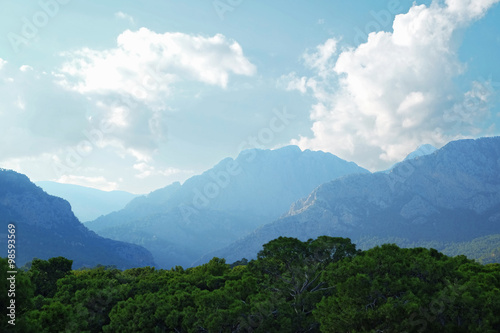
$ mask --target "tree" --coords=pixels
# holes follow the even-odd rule
[[[433,249],[416,248],[412,249],[402,249],[392,244],[373,248],[356,257],[344,260],[330,266],[323,276],[323,280],[336,286],[331,296],[323,298],[314,311],[314,315],[321,324],[321,330],[325,332],[451,332],[494,332],[498,330],[499,320],[497,314],[500,309],[498,300],[500,280],[497,272],[486,272],[484,267],[461,256],[450,258]]]
[[[33,308],[33,300],[34,288],[26,273],[20,270],[16,270],[17,273],[7,273],[13,269],[10,269],[7,258],[0,258],[0,306],[4,312],[0,318],[0,331],[5,332],[23,331],[24,332],[36,332],[36,331],[26,314]],[[10,312],[9,307],[14,307],[15,313],[15,317],[9,317]],[[12,319],[16,319],[11,323],[15,323],[15,326],[7,322]]]
[[[35,286],[35,295],[41,295],[44,297],[53,297],[57,290],[57,281],[70,273],[73,261],[62,257],[58,257],[54,258],[50,258],[48,261],[39,259],[34,259],[31,264],[28,274],[32,282]]]
[[[264,245],[263,250],[259,252],[258,259],[250,264],[251,270],[260,272],[263,276],[264,284],[269,290],[279,294],[278,299],[283,298],[291,307],[292,329],[298,332],[314,330],[318,325],[311,314],[316,304],[323,296],[328,294],[333,286],[324,281],[320,281],[320,276],[329,264],[339,261],[347,257],[352,257],[359,253],[349,239],[321,236],[314,240],[310,239],[304,242],[294,238],[280,237]]]

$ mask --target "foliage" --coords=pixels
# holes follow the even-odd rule
[[[500,313],[498,298],[500,283],[498,266],[482,266],[462,256],[448,257],[432,249],[417,248],[411,249],[402,249],[394,245],[384,245],[364,252],[358,256],[330,266],[323,276],[326,281],[335,281],[336,288],[332,295],[322,300],[315,311],[315,316],[321,324],[322,331],[329,332],[497,332],[500,327],[500,318],[495,317],[494,313]],[[490,283],[484,283],[486,278]]]
[[[35,295],[41,295],[45,297],[53,297],[53,296],[57,290],[57,281],[71,272],[72,262],[74,262],[63,257],[50,258],[48,261],[39,259],[34,259],[31,263],[28,275],[35,286]]]
[[[14,331],[15,328],[23,332],[35,332],[31,329],[32,325],[27,315],[33,308],[34,289],[33,285],[28,276],[23,270],[15,270],[18,273],[8,273],[14,270],[10,268],[7,258],[0,258],[0,307],[4,310],[0,318],[0,331],[4,332]],[[9,317],[10,311],[9,307],[15,307],[15,318]],[[14,319],[15,326],[7,322]],[[11,305],[13,301],[15,303]]]
[[[500,264],[482,265],[463,256],[449,257],[437,251],[420,248],[404,249],[392,244],[361,251],[348,239],[323,236],[303,242],[293,238],[280,237],[264,245],[256,260],[242,260],[229,266],[224,259],[215,258],[203,265],[186,269],[179,267],[169,270],[157,270],[152,267],[135,268],[122,271],[112,267],[99,266],[91,269],[71,270],[71,260],[60,257],[47,260],[35,260],[17,275],[18,309],[16,327],[8,326],[4,318],[2,322],[3,331],[36,332],[381,332],[500,332]],[[7,261],[1,258],[2,273],[7,271]],[[0,296],[3,307],[7,304],[6,294]]]
[[[432,240],[434,241],[410,241],[409,239],[397,237],[386,237],[366,236],[358,239],[356,243],[359,248],[364,249],[369,249],[381,244],[388,243],[396,243],[399,247],[410,248],[421,247],[430,248],[434,248],[449,256],[466,255],[469,259],[473,259],[483,264],[494,263],[500,263],[500,249],[499,245],[500,241],[500,234],[493,234],[480,237],[467,241],[461,242],[447,242]]]

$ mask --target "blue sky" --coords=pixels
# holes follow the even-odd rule
[[[500,7],[495,0],[402,1],[261,1],[239,0],[193,1],[110,1],[46,0],[26,2],[0,0],[0,166],[27,174],[33,181],[50,180],[111,190],[115,189],[145,193],[202,172],[228,156],[234,157],[245,148],[274,148],[296,143],[303,149],[324,150],[374,171],[388,167],[422,144],[429,143],[439,147],[454,139],[498,135],[500,123],[499,93],[500,89]]]

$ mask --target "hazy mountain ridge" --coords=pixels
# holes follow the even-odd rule
[[[178,181],[163,188],[154,191],[147,195],[140,196],[131,200],[123,209],[100,217],[95,220],[85,223],[86,226],[93,230],[100,230],[106,228],[118,227],[149,215],[160,213],[165,210],[165,206],[171,207],[169,201],[174,193],[175,193],[182,187]]]
[[[371,174],[346,176],[319,186],[309,196],[294,203],[286,216],[260,228],[245,238],[235,242],[224,249],[208,254],[204,259],[213,256],[225,257],[229,262],[245,257],[253,259],[263,243],[280,236],[296,237],[302,240],[323,235],[349,237],[355,242],[364,237],[376,237],[381,238],[396,237],[413,242],[426,242],[437,240],[444,242],[466,242],[478,237],[500,233],[500,146],[500,137],[472,140],[462,140],[451,142],[434,153],[401,162],[389,173],[382,172]]]
[[[122,210],[97,219],[85,225],[106,237],[134,242],[145,246],[152,251],[158,264],[163,267],[178,265],[190,266],[192,262],[207,252],[215,250],[251,232],[261,225],[268,223],[285,213],[289,208],[291,203],[304,196],[323,183],[347,174],[369,172],[353,163],[324,152],[302,151],[297,146],[289,146],[274,150],[251,149],[242,152],[236,159],[226,158],[211,169],[198,176],[191,177],[182,185],[175,183],[164,188],[153,192],[147,196],[134,199]],[[180,261],[176,258],[186,257],[185,252],[193,253],[188,259]],[[137,233],[144,236],[138,240]],[[168,246],[161,246],[163,241]]]
[[[97,189],[71,184],[65,184],[49,181],[40,181],[34,183],[46,192],[51,195],[63,198],[70,202],[72,210],[79,220],[83,222],[93,220],[99,217],[124,208],[131,200],[139,196],[134,194],[123,191],[102,191]]]
[[[424,156],[429,155],[433,153],[438,150],[437,148],[429,144],[424,144],[417,147],[417,149],[413,151],[406,156],[403,161],[406,161],[415,159]],[[388,173],[393,169],[399,164],[403,162],[401,161],[394,164],[390,167],[382,172]]]
[[[416,149],[416,150],[410,153],[406,156],[404,160],[409,160],[417,158],[423,156],[431,154],[438,150],[437,148],[429,144],[425,144],[420,146]]]
[[[103,238],[88,229],[80,223],[71,210],[70,204],[63,199],[49,195],[30,181],[26,176],[13,171],[0,169],[0,220],[6,233],[8,224],[14,224],[16,232],[16,262],[19,267],[34,258],[47,259],[51,257],[64,256],[73,260],[75,269],[82,266],[94,266],[98,264],[113,265],[123,268],[155,265],[151,255],[146,249],[136,245]],[[6,237],[1,237],[0,245],[7,249]]]

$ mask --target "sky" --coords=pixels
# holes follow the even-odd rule
[[[27,1],[0,0],[0,167],[24,173],[33,181],[48,180],[110,190],[146,193],[203,172],[227,157],[236,157],[241,150],[252,148],[273,149],[294,143],[304,149],[326,151],[373,171],[384,170],[423,144],[431,144],[439,148],[451,140],[500,135],[500,11],[499,0],[457,0],[435,1],[377,0],[340,1],[336,0],[143,0],[53,0]]]

